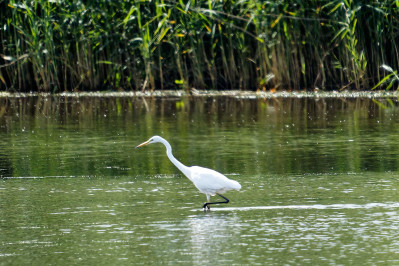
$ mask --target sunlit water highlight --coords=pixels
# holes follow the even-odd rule
[[[399,264],[399,120],[396,100],[391,104],[380,99],[385,108],[370,100],[340,100],[278,99],[272,100],[202,99],[148,99],[144,100],[130,99],[49,99],[38,101],[8,100],[1,105],[6,107],[0,117],[0,265],[72,264],[97,265],[221,265],[242,264],[261,265],[310,264],[323,265],[334,264],[353,265]],[[198,192],[191,182],[178,172],[164,154],[164,147],[154,145],[138,151],[133,147],[155,134],[163,135],[171,142],[176,157],[188,165],[195,164],[216,169],[242,184],[241,191],[228,192],[229,204],[212,207],[209,212],[201,209],[206,197]]]
[[[325,209],[361,209],[380,208],[384,208],[388,209],[393,208],[399,208],[399,203],[397,202],[395,203],[370,203],[362,205],[356,204],[340,204],[322,205],[318,204],[312,205],[299,205],[277,206],[259,206],[241,207],[231,208],[233,207],[216,208],[212,208],[212,211],[240,211],[263,210],[286,209],[302,210],[307,209],[327,210]],[[197,209],[192,211],[198,211]]]

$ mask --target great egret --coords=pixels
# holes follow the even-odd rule
[[[192,181],[199,191],[205,194],[207,198],[207,202],[203,206],[204,209],[208,208],[209,211],[210,207],[210,204],[228,203],[229,199],[222,195],[221,194],[232,189],[239,190],[241,189],[241,185],[236,181],[229,179],[222,174],[214,170],[202,167],[196,166],[187,167],[180,162],[173,156],[172,151],[171,145],[163,138],[159,136],[153,136],[147,141],[141,144],[136,147],[137,148],[150,144],[155,143],[162,143],[166,148],[166,153],[171,162],[190,180]],[[223,198],[226,201],[216,202],[210,202],[210,196],[215,196],[213,195],[217,195]]]

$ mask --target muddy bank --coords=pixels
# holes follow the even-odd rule
[[[301,98],[374,98],[395,97],[399,97],[399,91],[334,91],[325,92],[321,91],[311,92],[302,91],[288,92],[289,91],[273,92],[233,91],[219,91],[209,90],[211,91],[193,90],[188,92],[180,90],[165,90],[163,91],[148,91],[110,92],[66,92],[53,94],[49,93],[22,93],[0,92],[0,97],[10,97],[14,98],[38,96],[43,97],[57,96],[62,97],[139,97],[182,97],[186,96],[201,97],[218,97],[223,96],[223,97],[246,98],[286,98],[290,97]]]

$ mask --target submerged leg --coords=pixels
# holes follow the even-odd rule
[[[229,199],[224,196],[220,194],[216,193],[216,194],[224,199],[225,199],[225,201],[213,202],[209,202],[209,198],[207,194],[207,196],[208,202],[203,205],[203,208],[206,209],[206,207],[209,211],[210,207],[209,205],[212,204],[216,204],[229,203]]]
[[[204,211],[208,209],[209,211],[210,207],[208,205],[210,201],[210,196],[211,195],[207,194],[206,193],[207,201],[203,206]]]

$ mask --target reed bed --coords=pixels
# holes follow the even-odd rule
[[[20,2],[11,0],[0,2],[0,90],[17,91],[60,92],[64,91],[131,90],[198,89],[215,90],[325,90],[340,89],[363,90],[379,88],[394,89],[398,88],[399,50],[399,1],[360,1],[351,0],[317,1],[284,0],[262,1],[249,0],[235,1],[198,0],[176,1],[159,0],[145,1],[58,1],[28,0]]]

